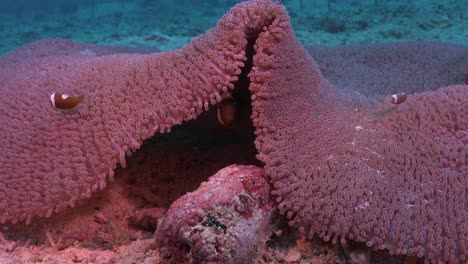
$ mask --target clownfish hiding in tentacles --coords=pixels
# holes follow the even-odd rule
[[[74,108],[80,103],[83,101],[84,97],[83,95],[78,96],[74,97],[64,94],[57,92],[50,94],[50,103],[51,103],[53,107],[64,110],[69,110]]]
[[[379,118],[391,113],[395,111],[398,107],[398,105],[399,105],[406,101],[407,97],[408,96],[404,93],[397,93],[390,96],[385,97],[385,102],[393,104],[393,106],[391,106],[383,110],[373,114],[373,118]]]
[[[404,93],[399,93],[391,95],[391,103],[397,105],[402,103],[407,100],[407,95]]]
[[[236,102],[232,96],[226,96],[218,105],[217,112],[217,116],[218,120],[222,125],[226,127],[230,127],[234,122],[236,118],[237,114],[237,107]]]

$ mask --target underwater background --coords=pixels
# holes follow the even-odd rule
[[[181,47],[198,35],[215,26],[218,19],[223,15],[235,4],[242,1],[226,0],[54,0],[26,0],[8,1],[2,0],[0,6],[0,56],[26,43],[45,38],[63,38],[87,43],[130,46],[140,48],[157,48],[164,51]],[[281,1],[287,8],[292,20],[293,27],[300,42],[304,45],[345,45],[417,40],[428,40],[464,44],[468,44],[468,0],[451,0],[447,1],[425,0],[318,0],[314,1],[300,0]]]
[[[220,120],[222,103],[235,101],[228,97],[195,120],[174,128],[170,133],[158,133],[139,144],[125,129],[135,123],[137,131],[141,132],[142,122],[131,122],[135,109],[153,116],[154,110],[143,103],[147,102],[158,111],[172,102],[160,100],[164,86],[172,88],[170,79],[185,78],[195,93],[205,88],[195,77],[174,70],[166,76],[167,69],[176,69],[180,60],[138,55],[106,56],[119,53],[165,51],[178,49],[216,25],[217,21],[240,0],[0,0],[0,102],[0,162],[0,175],[0,264],[19,263],[170,263],[171,258],[190,256],[194,260],[205,258],[204,251],[196,248],[211,248],[212,241],[219,242],[223,252],[230,252],[237,244],[223,243],[226,232],[242,244],[252,234],[261,234],[247,248],[257,250],[255,258],[263,261],[246,263],[423,264],[435,257],[393,250],[379,250],[372,240],[357,243],[327,242],[319,236],[310,237],[289,226],[288,220],[279,213],[268,188],[261,189],[266,218],[258,218],[247,209],[248,222],[210,209],[217,200],[208,198],[193,215],[185,215],[183,210],[168,213],[169,208],[182,208],[183,203],[193,204],[191,193],[196,193],[207,177],[228,166],[222,174],[225,180],[236,172],[254,171],[263,181],[268,175],[259,170],[264,164],[258,159],[256,146],[249,89],[256,64],[251,51],[237,75],[232,95],[240,99],[238,105],[244,118],[228,130]],[[275,71],[277,78],[268,78],[265,86],[280,90],[300,90],[310,102],[283,103],[286,98],[270,102],[288,106],[280,111],[286,119],[318,120],[317,128],[309,129],[308,122],[297,122],[301,128],[291,127],[300,138],[292,144],[281,144],[295,150],[300,158],[291,167],[305,174],[319,156],[333,158],[334,151],[348,154],[353,163],[359,153],[370,153],[385,161],[382,166],[393,168],[400,151],[408,158],[402,174],[413,177],[407,186],[424,186],[435,173],[414,177],[429,171],[425,164],[447,168],[447,160],[438,159],[446,146],[433,150],[429,147],[446,144],[455,165],[461,167],[456,151],[463,151],[462,138],[452,137],[452,131],[464,126],[458,136],[466,131],[462,110],[468,102],[468,0],[437,1],[433,0],[286,0],[281,2],[286,6],[297,38],[313,58],[304,61],[299,52]],[[29,194],[16,195],[21,192],[66,193],[69,186],[55,179],[67,174],[79,158],[99,161],[111,152],[100,143],[114,140],[109,128],[100,124],[114,124],[132,140],[132,145],[117,149],[122,166],[107,168],[116,181],[87,199],[72,202],[74,209],[53,213],[53,205],[33,219],[28,217],[29,225],[4,223],[10,216],[6,204],[30,206]],[[382,170],[375,170],[375,174],[365,173],[359,179],[321,181],[317,190],[336,190],[357,191],[360,199],[346,199],[347,193],[315,200],[320,218],[331,210],[328,205],[359,201],[349,207],[359,211],[368,206],[374,188],[360,188],[373,175],[381,176]],[[381,195],[400,202],[405,209],[428,201],[426,194],[417,193],[424,188],[389,191],[392,181]],[[450,250],[438,252],[446,258],[460,258],[449,263],[463,264],[468,253],[459,254],[466,242],[443,231],[443,239],[423,245],[454,246],[461,258]],[[60,110],[54,98],[63,92],[87,98],[77,112]],[[452,212],[443,211],[440,223],[432,216],[427,222],[436,226],[457,220],[462,231],[467,218],[450,204]],[[407,223],[416,226],[426,220],[416,214],[411,220],[389,228],[395,244],[414,235],[397,236]],[[451,179],[444,195],[448,204],[463,196],[462,185]],[[338,88],[352,107],[335,111],[335,96],[326,94],[332,86]],[[180,238],[176,233],[187,228],[210,232],[206,240]],[[384,158],[366,146],[379,145],[393,137],[400,144],[386,152]],[[146,61],[158,63],[154,70],[140,75],[128,73]],[[224,198],[236,186],[220,181],[219,187],[210,185],[210,190],[220,190],[218,197]],[[378,132],[356,137],[364,128],[362,121],[371,124],[383,124]],[[250,204],[249,194],[240,189],[241,194],[232,194],[230,202]],[[76,173],[72,177],[97,179],[93,165],[87,165],[89,171]],[[328,146],[321,142],[338,142],[345,150],[317,148],[317,152],[308,151],[316,146]],[[99,45],[129,46],[133,49],[78,44],[65,40],[37,40],[57,38]],[[12,156],[27,155],[17,163],[11,163],[9,146],[20,149]],[[68,128],[76,120],[67,118],[77,114],[86,113],[77,119],[84,126]],[[370,220],[357,218],[355,226],[368,228]],[[167,253],[173,242],[170,238],[177,238],[173,249],[184,249],[179,253]],[[335,175],[346,175],[349,162],[343,159],[345,166]],[[16,168],[27,163],[27,173],[16,173]],[[351,134],[338,133],[340,128],[350,125]],[[52,142],[44,131],[52,131],[58,135]],[[408,166],[421,166],[423,173],[407,169]],[[320,69],[309,66],[303,62],[316,61]],[[174,214],[185,226],[173,225]],[[177,226],[170,232],[159,231],[165,226]],[[257,191],[258,179],[253,178],[251,189]],[[313,77],[322,74],[327,79],[317,82]],[[166,82],[152,82],[153,72],[156,80],[165,78]],[[159,119],[150,126],[166,125]],[[245,49],[246,53],[253,50],[251,41]],[[294,44],[290,51],[304,50]],[[310,162],[301,159],[304,154],[310,156]],[[402,41],[398,44],[367,45]],[[247,223],[250,228],[230,223]],[[39,41],[23,48],[18,47],[34,41]],[[196,228],[186,219],[195,219]],[[195,197],[208,197],[203,191]],[[80,189],[74,188],[73,194],[79,195]],[[239,255],[253,251],[239,250]],[[301,108],[315,104],[317,108]],[[54,161],[59,160],[57,173]],[[313,137],[309,131],[319,131]],[[456,177],[467,175],[466,170]],[[435,41],[425,43],[408,41]],[[40,147],[50,143],[51,148]]]

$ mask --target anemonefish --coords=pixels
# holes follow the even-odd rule
[[[237,113],[237,109],[236,102],[231,96],[224,98],[218,105],[217,112],[217,116],[218,120],[223,126],[227,127],[231,126],[234,122],[236,118]]]
[[[391,95],[391,103],[397,105],[402,103],[407,99],[407,95],[404,93],[399,93]]]
[[[50,94],[50,102],[52,106],[59,109],[68,110],[75,108],[79,103],[83,101],[84,97],[83,95],[78,96],[74,97],[64,94],[57,92]]]

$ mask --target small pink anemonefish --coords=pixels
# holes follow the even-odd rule
[[[218,104],[217,112],[217,116],[218,120],[222,125],[226,127],[230,127],[234,122],[236,118],[237,112],[237,110],[236,101],[230,96],[225,98]]]
[[[84,97],[83,95],[78,96],[74,97],[64,94],[57,92],[50,94],[50,103],[51,103],[53,107],[64,110],[69,110],[75,108],[79,103],[83,101]]]
[[[404,93],[399,93],[391,95],[391,103],[397,105],[402,103],[407,100],[407,95]]]

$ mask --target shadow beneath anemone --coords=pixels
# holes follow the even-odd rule
[[[127,161],[128,167],[118,169],[115,177],[124,177],[130,186],[143,186],[150,189],[151,193],[155,200],[146,200],[154,206],[168,207],[178,198],[187,192],[197,189],[201,183],[221,169],[231,164],[262,165],[255,157],[257,150],[255,150],[253,129],[249,117],[244,118],[249,109],[239,109],[242,120],[237,120],[232,127],[225,128],[218,122],[215,108],[202,114],[195,120],[187,122],[180,126],[173,127],[171,132],[167,134],[158,134],[146,141],[140,149]]]

